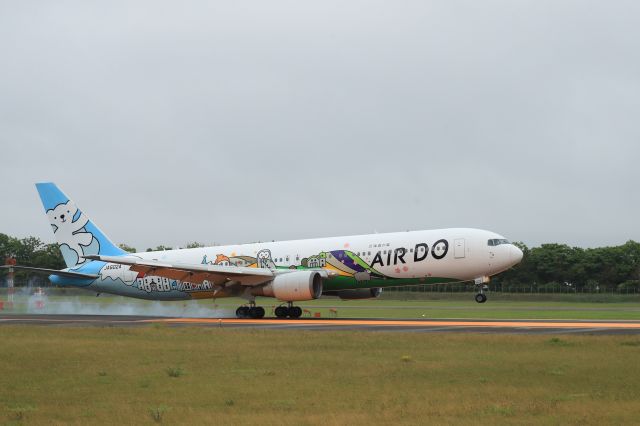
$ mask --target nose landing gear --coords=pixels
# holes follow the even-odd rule
[[[475,301],[478,303],[485,303],[487,299],[486,295],[483,293],[479,293],[475,295]]]
[[[475,296],[475,301],[478,303],[484,303],[487,301],[487,297],[484,293],[485,290],[488,290],[488,286],[486,285],[489,281],[490,278],[488,276],[482,277],[474,279],[474,285],[478,292]]]

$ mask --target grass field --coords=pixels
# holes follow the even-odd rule
[[[404,300],[384,299],[342,301],[336,298],[323,298],[319,300],[300,302],[300,306],[307,310],[304,315],[319,315],[324,318],[335,316],[346,318],[373,318],[440,319],[449,318],[472,319],[543,319],[640,320],[640,300],[633,295],[624,297],[574,295],[570,298],[560,298],[550,295],[546,300],[539,296],[521,295],[517,298],[512,295],[491,294],[488,303],[478,305],[473,299],[473,293],[463,294],[445,294],[424,296],[429,298]],[[246,301],[235,298],[184,302],[152,302],[115,296],[71,295],[53,293],[47,297],[44,309],[37,309],[28,296],[16,296],[16,308],[3,312],[114,314],[176,316],[234,316],[235,309]],[[278,302],[273,299],[259,299],[258,303],[266,308],[267,314],[272,316],[272,309]]]
[[[461,301],[457,300],[411,300],[407,301],[389,300],[375,300],[343,301],[328,299],[300,303],[313,314],[319,312],[322,317],[329,317],[336,314],[340,317],[347,318],[397,318],[418,319],[422,318],[507,319],[631,319],[640,320],[640,303],[593,303],[504,301],[496,300],[482,304],[478,304],[472,300]],[[231,304],[227,301],[219,301],[218,306],[231,308],[238,305]],[[273,302],[264,301],[266,305]],[[335,309],[336,313],[331,312],[330,309]]]
[[[490,335],[285,331],[222,329],[190,327],[178,328],[157,325],[137,328],[73,328],[10,326],[0,327],[0,424],[269,424],[285,425],[400,424],[636,424],[640,416],[640,338],[636,336],[555,336]]]

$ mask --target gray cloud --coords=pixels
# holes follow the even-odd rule
[[[157,244],[180,245],[190,241],[228,243],[457,226],[483,227],[530,244],[555,241],[588,247],[640,239],[637,187],[640,131],[640,8],[636,2],[533,1],[343,2],[244,1],[236,2],[25,2],[0,4],[0,142],[2,149],[0,174],[5,208],[0,210],[0,232],[52,239],[32,183],[54,180],[115,240],[144,248]]]

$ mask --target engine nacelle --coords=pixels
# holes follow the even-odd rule
[[[276,298],[283,301],[302,301],[316,299],[322,295],[322,278],[319,272],[315,271],[298,271],[277,275],[270,283],[259,289],[256,289],[255,295],[259,295]]]
[[[368,288],[365,289],[341,290],[329,293],[324,293],[337,296],[343,300],[352,300],[363,299],[378,298],[382,293],[383,288]]]

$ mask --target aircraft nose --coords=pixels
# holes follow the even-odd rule
[[[510,258],[514,265],[520,263],[523,257],[523,252],[517,247],[515,245],[511,245],[510,252]]]

